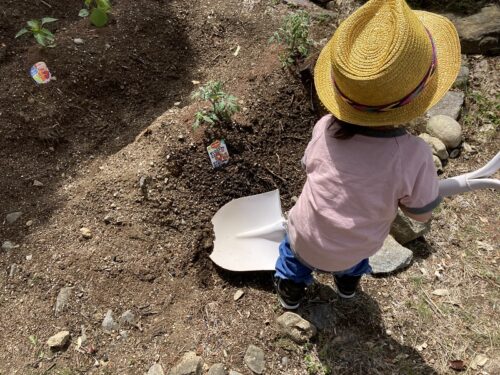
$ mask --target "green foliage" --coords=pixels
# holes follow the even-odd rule
[[[295,64],[299,61],[307,57],[310,48],[313,43],[309,38],[309,28],[311,21],[307,12],[301,10],[290,14],[285,17],[283,24],[272,36],[269,41],[272,43],[278,43],[283,45],[285,49],[281,55],[280,53],[280,60],[284,67],[289,67]]]
[[[92,24],[97,27],[102,27],[107,24],[109,19],[108,14],[111,10],[111,5],[109,0],[84,0],[84,8],[80,10],[79,15],[81,17],[85,17],[89,16],[89,19]]]
[[[305,366],[306,364],[307,373],[311,375],[329,375],[332,373],[330,367],[323,364],[314,356],[310,353],[309,353],[305,355],[304,360]]]
[[[15,39],[25,34],[31,33],[37,42],[44,47],[55,47],[55,36],[47,29],[43,25],[57,21],[57,19],[49,17],[45,17],[39,20],[34,19],[27,21],[27,27],[21,29],[15,36]]]
[[[225,123],[231,121],[231,117],[241,109],[237,103],[237,98],[224,92],[222,83],[217,81],[210,81],[193,93],[191,98],[210,102],[213,107],[209,110],[198,111],[195,115],[195,121],[192,127],[196,128],[202,124],[214,125],[218,123]]]
[[[500,126],[500,94],[497,94],[494,101],[486,97],[478,91],[474,91],[469,94],[469,111],[464,120],[465,126],[480,126],[488,124],[492,124],[495,130]]]

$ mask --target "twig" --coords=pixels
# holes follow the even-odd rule
[[[43,373],[43,374],[47,374],[50,370],[56,366],[56,363],[52,363]]]
[[[47,7],[52,8],[51,4],[50,4],[43,0],[40,0],[41,2],[42,3],[47,6]]]
[[[426,300],[434,311],[438,313],[443,317],[445,317],[445,315],[435,303],[434,303],[425,290],[423,290],[423,292],[426,298]]]
[[[264,169],[270,173],[270,174],[279,179],[284,183],[286,184],[287,183],[286,179],[285,179],[271,170],[271,169],[265,166],[264,165]]]

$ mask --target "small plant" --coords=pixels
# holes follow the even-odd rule
[[[310,48],[313,43],[311,39],[308,38],[309,34],[310,18],[307,12],[303,11],[297,11],[286,16],[281,28],[273,34],[269,41],[272,43],[278,43],[284,45],[285,49],[280,55],[280,60],[282,63],[283,67],[289,67],[295,65],[300,61],[307,57]]]
[[[28,33],[31,33],[37,42],[44,47],[54,47],[55,35],[43,26],[46,24],[51,23],[57,21],[57,19],[48,17],[45,17],[39,20],[35,19],[27,21],[27,27],[21,29],[15,36],[15,38],[19,38],[18,37]]]
[[[81,17],[85,17],[89,16],[89,19],[92,24],[97,27],[102,27],[107,24],[109,19],[108,14],[111,10],[111,5],[109,0],[84,0],[84,8],[80,10],[79,15]]]
[[[230,121],[232,116],[241,109],[237,103],[237,98],[224,92],[222,83],[217,81],[211,81],[192,94],[192,98],[210,102],[213,107],[209,110],[203,110],[196,112],[193,127],[196,128],[204,123],[211,125],[214,125],[218,123],[226,123]]]

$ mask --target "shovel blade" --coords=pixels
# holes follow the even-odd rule
[[[210,257],[218,266],[231,271],[257,271],[274,270],[275,264],[279,254],[279,244],[285,237],[284,223],[278,190],[265,193],[236,199],[226,204],[216,213],[212,219],[215,234],[214,249]]]

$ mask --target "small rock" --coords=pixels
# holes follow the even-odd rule
[[[14,277],[18,267],[17,266],[16,264],[12,264],[9,271],[9,277]]]
[[[265,366],[264,351],[261,349],[253,345],[249,345],[246,352],[244,357],[244,361],[251,371],[257,374],[261,374],[264,372]]]
[[[30,253],[29,255],[27,255],[25,259],[28,261],[31,261],[33,257]]]
[[[11,250],[18,247],[18,245],[15,245],[13,242],[9,241],[4,241],[2,244],[1,249],[7,251]]]
[[[63,287],[58,294],[55,305],[54,309],[56,317],[60,313],[65,309],[67,305],[73,289],[72,287]]]
[[[83,238],[87,239],[91,239],[92,238],[92,234],[89,228],[83,227],[81,229],[80,227],[80,232]]]
[[[455,120],[458,120],[463,106],[464,100],[464,93],[460,91],[458,92],[453,91],[449,91],[442,99],[427,112],[427,115],[430,117],[441,115],[449,116]]]
[[[423,236],[430,230],[430,222],[422,223],[412,219],[406,216],[401,209],[398,209],[397,215],[391,227],[390,234],[397,242],[403,245],[413,240]],[[439,164],[441,163],[438,157]]]
[[[450,153],[449,156],[452,160],[453,159],[457,158],[460,154],[460,148],[455,148],[457,149],[453,149]]]
[[[185,140],[185,136],[183,134],[179,134],[178,138],[179,142],[180,140],[181,142]]]
[[[28,227],[31,227],[33,225],[33,221],[32,220],[28,220],[25,225]]]
[[[212,365],[209,370],[207,375],[226,375],[227,373],[226,369],[225,371],[225,367],[222,363],[219,363]]]
[[[73,41],[75,44],[80,45],[84,43],[84,40],[80,38],[74,38]]]
[[[13,212],[6,215],[6,220],[8,224],[12,224],[18,220],[22,215],[22,212],[18,212]]]
[[[469,144],[465,142],[462,145],[464,151],[468,153],[470,153],[474,152],[474,148]]]
[[[338,8],[337,7],[336,1],[330,1],[326,3],[325,8],[328,10],[334,11]]]
[[[284,357],[282,357],[281,362],[282,366],[287,367],[290,361],[290,359],[286,356]]]
[[[439,139],[435,137],[433,137],[426,133],[423,133],[418,136],[421,138],[431,147],[433,154],[437,156],[442,160],[446,160],[449,156],[446,147],[443,142]]]
[[[295,203],[293,204],[297,203],[298,199],[298,197],[296,196],[292,196],[291,199],[292,203]]]
[[[408,266],[411,262],[413,254],[410,250],[400,245],[393,237],[389,235],[384,242],[383,246],[376,254],[369,258],[370,263],[374,275],[390,273]]]
[[[284,334],[290,338],[295,342],[299,344],[304,344],[316,335],[317,331],[316,327],[312,324],[298,315],[294,313],[290,312],[286,312],[277,318],[277,322],[281,330]]]
[[[460,124],[452,118],[448,116],[442,115],[438,115],[430,118],[427,125],[427,132],[431,135],[441,140],[445,144],[447,148],[452,149],[458,147],[462,139],[462,130]]]
[[[56,350],[63,349],[69,341],[70,337],[70,332],[68,331],[61,331],[47,340],[47,344],[51,350]]]
[[[173,368],[169,371],[169,375],[201,375],[203,366],[203,362],[202,358],[198,356],[193,352],[189,352],[184,355],[179,363]]]
[[[37,180],[34,180],[33,182],[33,186],[40,187],[44,186],[45,185],[41,182]]]
[[[153,365],[149,368],[147,375],[164,375],[164,372],[162,366],[158,363],[157,363]]]
[[[114,215],[112,213],[108,213],[104,218],[104,220],[103,218],[105,224],[110,224],[114,222]]]
[[[244,294],[244,291],[241,289],[240,289],[236,291],[233,297],[233,300],[236,301],[240,299]]]
[[[112,310],[108,310],[104,319],[102,323],[102,328],[107,331],[111,331],[116,330],[118,329],[118,325],[113,319],[112,314]]]
[[[439,173],[443,171],[443,166],[441,160],[438,156],[434,155],[433,156],[433,161],[437,171]]]
[[[123,323],[133,325],[135,320],[135,316],[131,310],[127,310],[121,315],[120,320]]]

